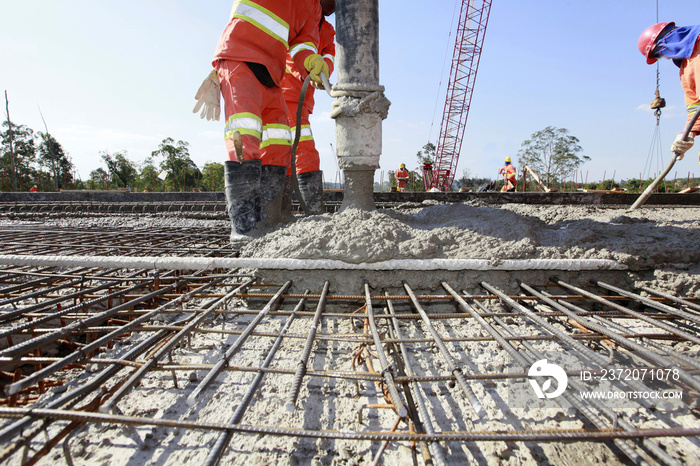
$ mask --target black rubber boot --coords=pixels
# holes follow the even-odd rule
[[[316,215],[324,213],[325,211],[323,199],[323,171],[313,171],[296,175],[300,192],[308,210],[307,215]]]
[[[293,181],[291,176],[286,176],[283,194],[281,210],[281,223],[287,224],[296,221],[296,217],[292,214],[292,200],[294,188],[293,187]]]
[[[241,163],[234,161],[226,161],[224,165],[226,208],[232,223],[231,242],[237,242],[243,237],[250,236],[261,218],[261,198],[260,194],[261,164],[260,160],[248,160]]]
[[[260,183],[261,203],[261,224],[259,228],[267,229],[275,226],[282,221],[282,202],[287,169],[286,167],[270,165],[263,165],[261,169]]]

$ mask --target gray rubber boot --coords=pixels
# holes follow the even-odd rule
[[[294,188],[293,187],[293,181],[291,176],[286,176],[283,194],[281,210],[281,219],[282,223],[287,224],[296,221],[296,217],[292,214],[292,200]]]
[[[313,171],[296,175],[300,192],[308,210],[307,214],[312,215],[316,215],[324,213],[325,211],[323,199],[323,171]]]
[[[259,228],[265,229],[274,227],[282,221],[282,202],[287,169],[286,167],[270,165],[263,165],[261,168],[260,185],[261,201],[261,223]]]
[[[261,164],[260,160],[249,160],[242,163],[235,161],[226,161],[224,165],[226,208],[232,223],[231,242],[238,242],[254,233],[254,229],[261,219],[261,209],[260,182]]]

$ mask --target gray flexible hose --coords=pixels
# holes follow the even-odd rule
[[[311,78],[308,74],[303,83],[298,103],[296,115],[296,124],[294,140],[292,147],[291,162],[291,170],[294,190],[298,199],[302,209],[307,217],[309,214],[309,210],[301,194],[296,173],[296,165],[295,161],[296,157],[296,152],[300,138],[302,113],[304,100]]]

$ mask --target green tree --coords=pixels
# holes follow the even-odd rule
[[[188,186],[194,187],[198,178],[202,178],[198,168],[191,159],[189,153],[189,143],[182,141],[177,141],[177,143],[171,138],[166,138],[161,143],[158,150],[152,152],[152,157],[161,157],[160,168],[168,173],[166,180],[166,187],[171,187],[175,191],[182,191],[186,190]]]
[[[209,191],[224,191],[224,165],[216,162],[206,162],[202,169],[202,176],[201,185],[204,190]]]
[[[35,138],[33,130],[23,125],[12,124],[12,128],[10,131],[10,123],[6,121],[2,125],[7,128],[4,132],[0,133],[0,172],[10,175],[10,179],[14,180],[12,190],[26,190],[28,186],[33,185],[38,175],[35,165],[36,159],[36,151]],[[9,148],[12,144],[12,150]]]
[[[73,170],[73,164],[68,155],[64,153],[63,149],[59,142],[52,136],[48,133],[39,133],[41,140],[38,150],[40,163],[49,170],[52,177],[55,190],[64,189],[72,182],[73,178],[72,172]]]
[[[88,185],[89,189],[101,189],[105,190],[109,189],[110,185],[110,175],[105,169],[101,168],[92,171],[89,176]]]
[[[570,173],[578,168],[587,161],[591,160],[589,156],[577,155],[582,149],[577,138],[569,134],[568,129],[549,126],[531,135],[531,139],[525,140],[521,145],[518,162],[522,166],[527,165],[540,175],[547,186],[550,186],[553,182],[560,181],[560,175]]]
[[[423,146],[421,150],[417,152],[417,160],[419,165],[423,165],[425,163],[434,163],[436,158],[436,146],[429,142]]]
[[[138,189],[141,190],[147,190],[151,192],[163,190],[163,182],[158,176],[161,170],[154,165],[153,157],[148,157],[140,166],[139,174]]]
[[[102,160],[105,162],[108,171],[111,177],[111,181],[116,184],[117,187],[123,187],[134,186],[134,181],[136,181],[138,176],[138,171],[134,163],[127,158],[127,152],[125,151],[117,152],[111,155],[106,151],[100,152]]]

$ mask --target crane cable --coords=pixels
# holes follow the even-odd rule
[[[428,141],[429,144],[432,136],[432,132],[435,121],[436,112],[440,97],[442,84],[444,77],[445,70],[448,53],[450,49],[450,45],[452,44],[452,48],[454,48],[454,43],[450,42],[455,24],[455,19],[457,12],[457,5],[459,4],[459,0],[455,0],[455,6],[453,12],[450,29],[448,33],[448,38],[442,66],[441,70],[442,70],[438,86],[435,102],[433,114],[429,130]]]
[[[660,95],[660,71],[659,62],[657,59],[656,66],[656,82],[655,97],[651,103],[651,108],[654,112],[656,119],[656,123],[654,132],[650,146],[643,174],[643,177],[652,178],[652,173],[654,158],[656,159],[656,173],[660,172],[663,164],[662,155],[660,127],[660,121],[662,110],[666,104],[665,100]],[[659,23],[659,2],[656,0],[656,22]]]

